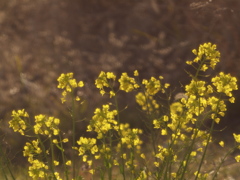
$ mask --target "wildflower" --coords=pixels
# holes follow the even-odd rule
[[[150,95],[154,95],[158,93],[161,89],[161,85],[160,80],[155,79],[157,78],[151,77],[151,79],[149,81],[145,79],[142,81],[142,84],[145,85],[146,92]]]
[[[55,160],[53,162],[55,166],[58,166],[59,164],[59,162]]]
[[[237,143],[240,143],[240,134],[236,135],[238,134],[233,133],[234,138]]]
[[[226,94],[228,97],[232,97],[232,93],[230,93],[234,90],[237,90],[238,89],[237,84],[237,80],[234,76],[233,78],[230,74],[225,74],[222,72],[220,72],[219,75],[213,78],[212,77],[212,82],[215,87],[217,88],[217,92],[221,92]]]
[[[115,73],[110,72],[106,72],[108,73],[101,71],[98,77],[95,81],[95,84],[98,89],[99,89],[101,94],[104,95],[106,93],[104,89],[104,87],[110,87],[110,83],[109,80],[115,81],[116,77],[114,74]],[[113,93],[111,93],[111,98],[113,95]]]
[[[196,156],[197,152],[196,154],[196,151],[192,151],[190,155],[192,156]]]
[[[98,108],[95,111],[91,121],[90,120],[90,125],[87,126],[88,130],[86,131],[94,131],[98,133],[98,137],[96,138],[100,139],[104,136],[102,135],[105,134],[111,129],[114,129],[117,124],[118,124],[116,120],[115,121],[115,117],[118,113],[117,110],[109,111],[110,107],[108,104],[102,106],[102,109]]]
[[[26,113],[24,109],[16,111],[14,109],[12,112],[12,116],[11,114],[12,119],[9,122],[9,127],[12,127],[14,131],[14,132],[18,132],[22,135],[24,135],[24,131],[26,130],[27,126],[26,121],[25,123],[25,118],[28,118],[29,116],[27,112]]]
[[[157,167],[159,167],[159,162],[154,162],[154,165]]]
[[[35,134],[39,134],[49,136],[49,138],[52,134],[54,135],[58,135],[60,130],[59,129],[58,125],[60,124],[60,120],[57,118],[52,117],[48,117],[44,115],[40,114],[40,115],[35,116],[35,122],[36,124],[34,126],[34,130]]]
[[[137,70],[134,71],[134,76],[139,76],[139,74]]]
[[[145,153],[144,155],[143,153],[139,156],[143,159],[146,159]]]
[[[64,143],[68,142],[70,140],[67,138],[65,138],[61,141]]]
[[[80,137],[79,141],[77,141],[78,145],[80,145],[79,150],[78,148],[79,153],[79,157],[80,155],[84,155],[86,151],[89,151],[87,150],[91,151],[92,154],[96,154],[94,153],[98,152],[98,149],[96,145],[96,139],[94,138],[90,138]],[[87,156],[83,157],[84,158]]]
[[[122,74],[119,80],[118,80],[120,84],[120,85],[119,89],[124,91],[126,92],[130,92],[134,90],[135,89],[139,88],[139,86],[136,82],[134,78],[129,77],[127,73],[122,73]],[[136,71],[135,74],[136,76]]]
[[[198,96],[202,96],[206,94],[206,89],[205,85],[206,83],[207,82],[203,81],[192,80],[190,84],[185,86],[185,89],[187,93],[186,94],[187,96],[192,95]]]
[[[62,98],[61,99],[63,104],[66,100],[66,98],[67,94],[73,92],[74,89],[78,87],[83,87],[84,85],[83,81],[80,81],[77,83],[76,79],[73,78],[73,73],[71,73],[63,74],[65,73],[61,74],[59,78],[57,80],[59,83],[57,87],[61,89],[63,89],[62,96]],[[76,97],[76,100],[78,101],[81,99],[78,97]]]
[[[238,155],[236,156],[235,157],[236,162],[240,162],[240,155]]]
[[[71,160],[68,160],[65,164],[69,166],[71,166],[72,163]]]
[[[201,64],[200,70],[202,71],[206,71],[210,66],[213,70],[214,69],[216,65],[220,60],[220,52],[216,50],[216,46],[214,43],[213,45],[210,43],[205,43],[201,45],[200,45],[197,51],[195,48],[192,52],[197,56],[193,61],[187,61],[186,63],[190,65],[194,64],[192,63],[197,63]]]
[[[30,177],[34,178],[32,179],[44,178],[45,176],[45,169],[48,169],[48,166],[47,166],[42,162],[36,159],[31,162],[31,167],[30,165],[29,170],[28,172]]]
[[[146,113],[149,113],[153,111],[158,109],[159,108],[159,104],[157,102],[153,97],[153,96],[150,95],[146,93],[147,94],[142,94],[144,93],[140,92],[135,96],[136,102],[143,108],[141,109],[148,112]]]
[[[221,147],[224,147],[224,142],[222,141],[220,141],[219,144]]]
[[[83,82],[80,82],[78,85],[75,79],[73,79],[73,73],[68,73],[66,74],[61,74],[59,78],[57,80],[59,83],[57,87],[61,89],[65,89],[68,92],[72,92],[72,90],[78,86],[79,84],[79,86],[83,86]]]

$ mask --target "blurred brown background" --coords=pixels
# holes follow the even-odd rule
[[[180,87],[180,83],[187,83],[189,79],[184,70],[188,68],[184,61],[194,58],[191,50],[198,47],[200,43],[209,42],[216,43],[221,53],[221,62],[216,71],[224,71],[240,78],[240,0],[234,0],[99,0],[5,0],[0,0],[0,104],[1,134],[7,141],[21,147],[23,146],[20,135],[12,133],[7,127],[7,123],[12,110],[25,108],[31,115],[44,113],[61,118],[67,124],[69,115],[65,108],[60,101],[61,91],[57,89],[57,78],[61,73],[74,72],[76,79],[86,81],[86,87],[78,92],[83,95],[87,103],[79,113],[79,118],[85,117],[90,118],[94,109],[102,103],[94,84],[94,80],[101,70],[114,72],[118,74],[125,71],[131,74],[133,70],[138,69],[142,77],[146,78],[161,75],[165,77],[165,81]],[[239,115],[239,98],[235,105],[230,105],[230,110],[223,123],[231,132],[240,130]],[[134,121],[134,117],[131,113],[127,116]],[[122,99],[125,105],[129,103]],[[235,94],[240,98],[240,93]]]

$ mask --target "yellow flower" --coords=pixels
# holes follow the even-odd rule
[[[224,142],[222,141],[220,141],[219,144],[221,147],[224,147]]]
[[[197,57],[192,61],[187,61],[186,63],[190,65],[194,64],[192,63],[197,63],[201,64],[200,62],[202,62],[202,65],[200,70],[202,71],[206,71],[210,66],[213,70],[214,69],[216,65],[220,60],[220,52],[216,50],[216,46],[214,43],[213,45],[210,43],[205,43],[201,45],[200,45],[197,51],[196,49],[192,50],[193,54],[195,54]]]
[[[72,163],[71,160],[68,160],[66,163],[66,165],[71,166]]]
[[[217,92],[221,92],[226,94],[227,96],[232,97],[232,93],[230,93],[234,90],[238,90],[237,81],[236,77],[233,77],[229,74],[225,74],[222,72],[220,72],[219,75],[213,78],[212,77],[212,82],[215,87],[217,88]]]
[[[118,80],[120,84],[120,85],[119,89],[124,91],[126,92],[130,92],[139,87],[139,86],[136,82],[134,78],[129,77],[127,73],[123,72],[125,73],[122,73],[122,74],[119,80]]]
[[[161,89],[161,85],[160,80],[155,79],[157,78],[151,77],[149,81],[145,79],[142,81],[142,84],[145,85],[146,92],[150,95],[154,95],[158,93]]]
[[[65,138],[61,141],[64,143],[68,142],[69,141],[68,138]]]
[[[237,143],[240,143],[240,134],[236,135],[238,134],[233,133],[234,138]]]
[[[192,151],[190,155],[194,157],[194,155],[195,157],[197,153],[195,152],[197,151]]]
[[[140,156],[141,158],[146,159],[145,154],[142,153]]]
[[[154,165],[157,167],[159,167],[159,162],[154,162]]]
[[[24,135],[24,131],[26,130],[27,126],[25,120],[25,119],[29,117],[28,113],[23,109],[21,110],[15,111],[14,109],[12,112],[12,116],[11,114],[12,119],[9,122],[9,127],[13,128],[14,132],[18,132],[22,135]]]
[[[55,166],[58,166],[59,164],[59,162],[55,160],[53,162]]]
[[[167,130],[166,129],[162,129],[161,134],[162,135],[167,135]]]
[[[53,139],[53,142],[54,144],[58,144],[58,140],[57,139]]]
[[[235,160],[238,162],[240,162],[240,155],[236,155],[238,156],[235,156]]]
[[[139,76],[139,74],[137,70],[134,71],[134,76]]]

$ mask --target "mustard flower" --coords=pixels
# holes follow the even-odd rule
[[[67,166],[71,166],[72,163],[71,160],[69,160],[65,163]]]
[[[149,81],[145,79],[142,81],[142,84],[145,85],[146,92],[150,95],[154,95],[158,93],[161,89],[161,85],[160,80],[155,79],[157,78],[151,77],[151,79]]]
[[[48,169],[48,166],[47,166],[42,162],[36,159],[34,160],[33,160],[30,167],[29,166],[29,170],[28,172],[30,177],[34,178],[32,179],[44,178],[46,174],[45,175],[45,170]]]
[[[142,134],[142,130],[141,129],[133,128],[135,129],[130,129],[128,124],[121,124],[120,126],[120,130],[117,132],[122,135],[122,136],[121,140],[122,144],[126,144],[127,148],[131,149],[132,148],[137,147],[135,148],[140,148],[141,143],[142,145],[142,140],[141,142],[139,135]]]
[[[95,84],[98,89],[100,89],[100,92],[103,96],[106,93],[104,89],[104,87],[110,87],[110,83],[109,80],[115,81],[116,77],[113,72],[106,72],[108,73],[101,71],[98,77],[95,81]],[[113,96],[113,93],[110,95]]]
[[[139,177],[135,180],[147,180],[148,178],[147,174],[145,169],[141,171]]]
[[[134,71],[134,76],[139,76],[139,74],[137,70]]]
[[[232,97],[232,93],[230,93],[234,90],[238,90],[237,81],[236,77],[233,77],[229,74],[225,74],[222,72],[220,72],[219,75],[213,78],[212,77],[212,82],[215,87],[217,88],[217,92],[221,92],[226,94],[227,96]]]
[[[222,141],[220,141],[219,144],[221,147],[224,147],[224,142]]]
[[[237,143],[240,143],[240,134],[236,135],[238,134],[233,133],[234,138]]]
[[[235,157],[236,162],[240,162],[240,155],[238,155],[236,156]]]
[[[73,73],[69,73],[65,74],[61,74],[59,78],[57,80],[59,83],[57,87],[61,89],[65,89],[68,92],[72,92],[72,90],[78,86],[78,85],[75,79],[73,79]],[[84,86],[83,85],[82,81],[81,83],[79,83],[80,86]]]
[[[94,138],[90,138],[80,137],[80,138],[77,142],[79,146],[80,144],[79,150],[78,148],[79,153],[79,157],[80,155],[84,155],[86,151],[90,151],[93,155],[94,154],[99,151],[98,150],[98,149],[96,145],[96,139]]]
[[[216,50],[216,45],[214,44],[209,43],[205,43],[201,45],[200,45],[197,51],[196,49],[192,50],[193,54],[195,54],[197,57],[192,61],[187,61],[186,63],[190,65],[194,64],[192,63],[197,63],[201,64],[200,70],[202,71],[206,71],[210,66],[213,70],[214,69],[216,65],[220,60],[220,52]]]
[[[46,135],[50,137],[53,133],[53,135],[58,135],[60,130],[59,129],[58,125],[60,124],[60,120],[57,118],[52,117],[48,117],[44,115],[40,114],[40,115],[35,116],[35,122],[36,124],[34,126],[34,130],[35,134],[37,134]]]
[[[65,74],[63,72],[57,80],[59,83],[57,87],[60,89],[63,89],[62,96],[61,101],[62,99],[62,103],[63,103],[67,100],[66,99],[67,94],[73,92],[74,89],[78,87],[83,87],[84,85],[83,81],[80,81],[77,83],[76,79],[73,78],[73,73],[69,73]],[[80,100],[78,96],[77,101]]]
[[[142,92],[139,92],[135,97],[137,103],[141,106],[143,111],[147,111],[147,113],[151,112],[155,110],[159,109],[159,105],[155,99],[152,97],[154,96],[152,96],[147,93],[143,94]]]
[[[96,138],[100,139],[104,137],[102,136],[107,133],[109,130],[114,129],[117,124],[118,124],[116,120],[115,121],[115,117],[118,113],[117,110],[109,111],[110,107],[108,104],[102,106],[102,109],[98,108],[95,111],[91,121],[89,126],[88,124],[87,131],[94,131],[98,133],[98,137]]]
[[[43,153],[42,152],[41,148],[39,146],[39,141],[37,140],[33,140],[31,143],[27,142],[26,143],[24,147],[23,156],[26,157],[31,157],[27,160],[29,160],[29,162],[31,162],[34,155],[39,154]]]
[[[66,143],[70,140],[68,138],[64,138],[62,141],[64,143]]]
[[[206,82],[204,81],[191,80],[191,83],[190,84],[185,86],[186,94],[187,96],[191,95],[202,96],[206,94],[206,92],[207,88],[205,86]]]
[[[24,131],[26,130],[27,126],[26,121],[25,123],[25,118],[28,118],[29,116],[27,112],[26,113],[24,109],[16,111],[14,109],[12,112],[12,116],[11,114],[12,119],[9,122],[9,127],[13,128],[14,132],[18,132],[22,135],[24,135]]]
[[[130,92],[134,90],[135,89],[139,88],[139,86],[136,82],[134,78],[130,77],[129,77],[127,73],[122,73],[122,74],[119,80],[118,80],[120,84],[120,85],[119,89],[124,91],[126,92]],[[137,74],[135,71],[135,75]]]
[[[57,166],[59,165],[59,161],[54,160],[53,163],[56,167]]]

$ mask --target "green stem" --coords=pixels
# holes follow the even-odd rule
[[[121,140],[122,134],[121,130],[120,129],[120,118],[119,111],[119,107],[118,103],[117,98],[118,97],[114,96],[114,102],[116,107],[117,113],[118,111],[117,115],[118,127],[119,125],[118,129],[121,131],[119,131],[120,135],[120,151],[123,152],[123,144]],[[119,167],[120,167],[120,173],[122,174],[123,180],[126,180],[125,171],[125,158],[124,160],[123,156],[121,156],[121,163]],[[112,89],[113,91],[113,88]]]
[[[204,149],[204,151],[199,165],[196,176],[195,175],[195,180],[197,180],[199,174],[203,163],[204,159],[205,158],[208,147],[211,137],[211,136],[213,129],[214,125],[214,121],[213,119],[211,127],[210,132],[207,139],[207,143]]]
[[[54,169],[52,165],[53,162],[50,162],[49,158],[47,156],[45,147],[39,135],[40,134],[36,134],[37,139],[38,139],[42,149],[43,154],[45,159],[48,163],[50,167],[50,169],[52,173],[54,179],[57,180],[57,179],[54,173]],[[49,143],[51,144],[52,142]],[[49,139],[51,140],[51,138]]]
[[[0,153],[2,156],[3,160],[1,159],[0,158],[1,168],[6,180],[8,180],[8,178],[6,174],[6,170],[5,172],[3,165],[4,167],[4,163],[7,167],[7,169],[10,174],[11,178],[14,180],[15,180],[15,178],[13,174],[9,165],[10,163],[9,159],[8,159],[6,154],[3,152],[2,146],[0,143]]]
[[[72,107],[71,111],[72,123],[72,147],[75,147],[76,143],[75,140],[76,142],[76,124],[75,117],[76,119],[75,114],[75,101],[73,89],[71,94],[72,102]],[[75,154],[73,151],[72,156],[73,156],[72,159],[72,164],[73,168],[72,175],[74,179],[76,175],[76,161]]]
[[[69,179],[68,176],[68,171],[66,163],[66,158],[65,158],[63,145],[61,136],[59,134],[60,145],[61,151],[60,149],[63,162],[64,170],[65,178],[68,180]]]

